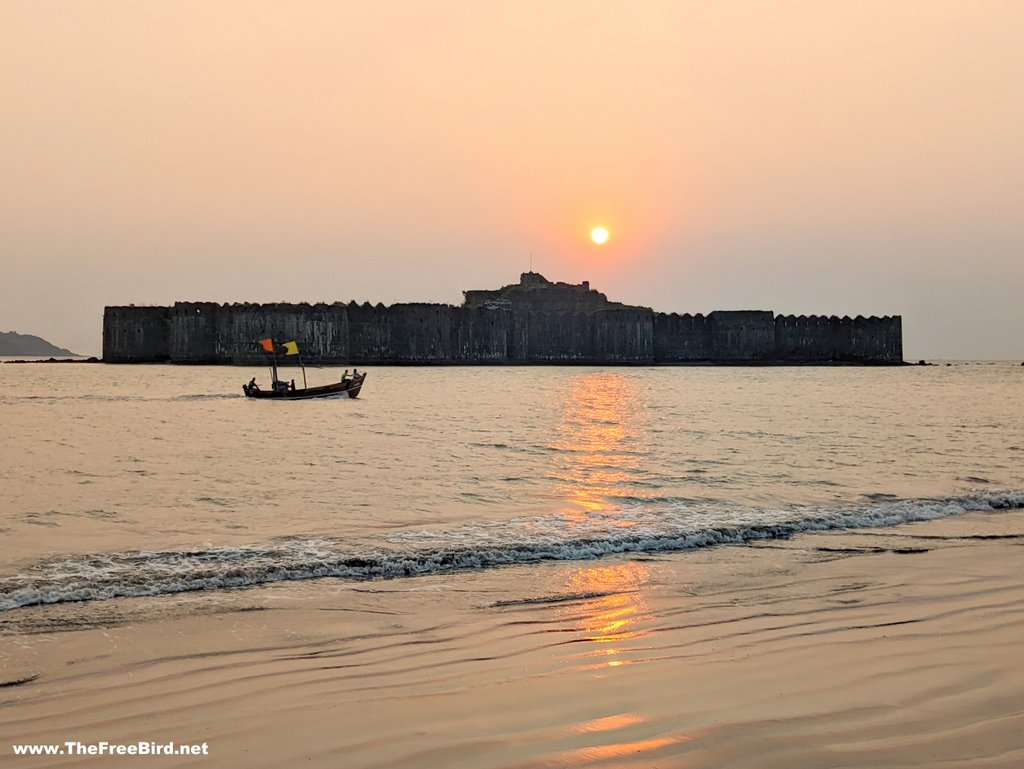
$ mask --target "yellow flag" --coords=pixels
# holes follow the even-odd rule
[[[260,344],[265,351],[270,353],[274,353],[274,347],[273,340],[269,338],[260,340]]]
[[[298,354],[299,350],[296,341],[290,341],[282,344],[286,351],[285,355],[289,355]]]

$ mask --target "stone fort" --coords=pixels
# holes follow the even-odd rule
[[[568,364],[632,365],[720,363],[725,364],[789,364],[806,363],[903,364],[901,317],[776,316],[770,311],[715,311],[706,315],[668,314],[614,302],[588,285],[551,282],[536,272],[522,273],[519,283],[492,290],[465,290],[462,306],[422,303],[249,304],[177,302],[172,306],[113,306],[104,308],[103,361],[114,363],[152,363],[262,365],[266,361],[258,339],[296,340],[306,362],[341,364]]]

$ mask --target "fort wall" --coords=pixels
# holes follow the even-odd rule
[[[525,273],[519,283],[496,290],[467,291],[462,306],[426,303],[382,304],[228,304],[181,302],[169,307],[105,307],[103,360],[118,363],[170,361],[185,364],[263,364],[266,358],[257,340],[297,341],[304,361],[333,364],[566,364],[821,363],[902,364],[902,329],[900,316],[875,317],[775,316],[771,311],[715,311],[707,315],[667,314],[612,302],[585,283],[577,285],[553,283],[534,273]]]
[[[713,351],[710,320],[702,314],[693,315],[665,314],[659,313],[654,316],[654,360],[670,362],[691,362],[708,361],[713,359]]]
[[[103,334],[103,359],[117,362],[154,362],[171,360],[169,339],[170,321],[168,307],[137,307],[133,305],[121,307],[106,307],[104,311]]]

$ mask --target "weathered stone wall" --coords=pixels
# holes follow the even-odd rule
[[[654,345],[653,312],[645,308],[624,308],[598,311],[591,315],[593,342],[593,359],[603,363],[654,363]]]
[[[394,355],[391,345],[391,330],[387,320],[387,310],[381,303],[375,306],[368,303],[360,305],[351,302],[347,307],[349,334],[348,347],[350,359],[354,361],[383,360],[393,359]]]
[[[302,339],[301,355],[308,360],[345,360],[348,356],[348,318],[344,304],[320,304],[313,305],[267,304],[234,304],[221,306],[214,311],[214,353],[217,361],[239,364],[261,364],[265,362],[264,352],[256,343],[259,339],[270,337],[283,341]],[[281,357],[279,363],[292,363],[287,357]]]
[[[656,313],[654,317],[654,356],[656,361],[673,362],[686,362],[707,361],[712,359],[712,344],[710,319],[701,314],[694,315],[686,314],[670,314]]]
[[[751,361],[770,360],[775,357],[775,328],[773,314],[769,311],[715,311],[708,315],[711,341],[711,350],[715,360],[726,361]]]
[[[510,340],[513,336],[512,313],[508,311],[496,311],[480,308],[457,308],[451,307],[450,312],[453,319],[450,326],[449,348],[452,362],[469,363],[477,362],[486,363],[500,363],[512,359],[509,349]]]
[[[176,303],[170,310],[168,335],[169,339],[169,358],[172,362],[197,364],[217,363],[217,318],[220,313],[220,306],[214,303]]]
[[[103,357],[104,361],[129,362],[149,362],[170,360],[168,313],[168,307],[106,307],[104,311],[103,334]]]
[[[776,337],[776,357],[783,361],[825,361],[871,363],[902,363],[902,324],[900,316],[842,318],[819,316],[780,316],[775,319]]]
[[[390,333],[392,362],[413,363],[436,363],[450,361],[453,357],[451,345],[452,311],[457,309],[447,305],[435,304],[397,304],[389,307],[387,321],[390,328]]]
[[[591,314],[582,312],[542,312],[528,313],[527,353],[524,362],[572,363],[593,360],[595,355],[595,341],[591,326]]]
[[[552,283],[533,273],[525,273],[520,284],[491,292],[465,292],[474,299],[461,307],[423,303],[393,304],[253,304],[177,303],[171,307],[107,307],[104,316],[104,360],[110,362],[172,361],[178,363],[264,364],[266,358],[258,340],[297,341],[304,361],[345,364],[517,363],[590,364],[814,362],[902,363],[902,329],[900,316],[857,318],[773,316],[770,311],[718,311],[705,315],[668,315],[612,302],[585,283],[575,286]]]

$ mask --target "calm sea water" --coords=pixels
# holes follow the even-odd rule
[[[321,577],[349,580],[396,578],[560,560],[587,560],[622,553],[685,551],[831,528],[870,528],[973,512],[1024,507],[1024,368],[1014,363],[958,363],[949,366],[885,368],[805,367],[783,368],[373,368],[358,401],[253,402],[241,396],[241,383],[267,372],[249,368],[27,364],[0,366],[3,455],[0,476],[0,611],[42,604],[78,602],[82,612],[105,598],[211,591]],[[307,369],[310,384],[336,380],[341,369]]]

